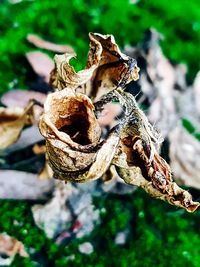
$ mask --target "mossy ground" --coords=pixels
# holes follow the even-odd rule
[[[121,47],[127,44],[134,45],[141,40],[145,29],[153,26],[165,36],[165,40],[162,44],[163,51],[171,60],[186,63],[189,71],[188,80],[191,82],[196,73],[200,68],[200,13],[198,0],[166,1],[138,1],[137,5],[131,4],[127,1],[120,0],[112,1],[95,1],[87,0],[61,1],[38,0],[34,1],[16,1],[14,5],[7,1],[1,1],[0,12],[0,29],[1,33],[0,58],[0,94],[14,88],[27,88],[28,67],[24,57],[25,52],[35,49],[25,40],[27,33],[36,33],[42,37],[54,42],[69,44],[74,47],[78,55],[75,68],[79,69],[85,64],[88,47],[88,32],[112,33]],[[152,199],[143,192],[139,190],[131,196],[112,196],[95,199],[94,203],[102,210],[102,222],[89,236],[79,240],[75,240],[66,246],[58,246],[53,242],[45,237],[44,233],[35,226],[30,210],[31,204],[23,201],[0,201],[0,232],[6,232],[22,241],[27,248],[31,248],[31,259],[16,258],[11,266],[94,266],[98,267],[117,266],[142,266],[146,267],[153,266],[195,266],[199,266],[200,258],[200,212],[189,214],[182,210],[177,209],[159,201]],[[91,241],[96,251],[88,257],[78,252],[78,244],[84,241]],[[128,228],[130,229],[126,246],[117,246],[114,242],[114,238],[117,232]],[[75,261],[70,261],[66,256],[76,254]]]
[[[101,211],[101,224],[95,228],[91,235],[78,240],[74,240],[68,246],[59,246],[45,237],[44,233],[35,226],[30,210],[30,203],[22,201],[1,201],[0,215],[1,219],[0,232],[4,231],[16,237],[22,241],[32,254],[31,259],[27,259],[16,257],[12,265],[13,267],[17,266],[21,267],[26,266],[54,266],[58,267],[69,266],[75,267],[79,266],[96,267],[118,266],[127,267],[131,266],[135,267],[146,266],[144,267],[155,266],[163,267],[172,266],[190,266],[198,267],[200,258],[200,230],[199,226],[200,216],[200,211],[193,214],[189,214],[183,210],[178,209],[160,201],[150,198],[145,192],[138,190],[134,195],[118,196],[110,195],[106,197],[94,199],[94,203]],[[88,256],[81,254],[78,250],[78,245],[86,241],[92,242],[95,252]],[[128,235],[127,243],[123,246],[115,244],[114,240],[117,233],[127,229],[130,231]],[[75,260],[72,261],[66,257],[75,254]]]

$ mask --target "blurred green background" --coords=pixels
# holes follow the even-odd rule
[[[127,0],[104,1],[81,0],[67,1],[60,0],[54,1],[20,1],[15,0],[11,1],[0,1],[0,94],[13,88],[28,89],[27,81],[28,69],[24,56],[25,52],[33,50],[32,46],[25,40],[28,33],[34,33],[49,41],[71,45],[77,53],[76,69],[80,69],[85,64],[89,45],[88,32],[99,32],[103,34],[113,34],[117,42],[122,48],[126,45],[136,45],[142,38],[145,30],[152,26],[164,35],[165,39],[161,44],[165,55],[173,61],[186,63],[188,68],[188,82],[191,83],[200,67],[200,17],[199,0],[185,1],[173,0],[163,1],[156,0],[136,1]],[[98,267],[111,266],[142,266],[146,267],[153,266],[192,266],[196,267],[200,266],[200,210],[193,214],[189,214],[184,211],[168,205],[157,200],[152,199],[141,190],[130,196],[111,196],[94,199],[94,204],[102,210],[101,216],[102,222],[89,236],[79,240],[74,240],[67,246],[58,246],[51,240],[47,239],[43,233],[35,226],[30,209],[31,204],[23,201],[0,201],[0,232],[5,232],[14,236],[24,243],[27,248],[32,247],[34,251],[33,255],[30,259],[17,257],[11,266],[94,266]],[[95,252],[88,256],[78,253],[78,243],[89,240],[94,246]],[[114,238],[118,232],[130,228],[127,244],[121,246],[114,244]],[[66,256],[76,254],[75,260],[71,261]],[[20,221],[21,225],[16,225],[14,221]]]

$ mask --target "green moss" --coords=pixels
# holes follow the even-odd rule
[[[180,62],[185,62],[189,67],[189,78],[192,79],[199,68],[200,56],[200,49],[198,45],[200,42],[200,19],[199,4],[198,0],[186,1],[166,1],[145,0],[138,1],[137,5],[131,4],[126,0],[107,1],[103,0],[97,1],[85,1],[81,0],[69,1],[50,1],[46,0],[40,1],[22,1],[11,5],[9,1],[5,1],[1,4],[0,15],[1,44],[0,51],[1,55],[0,74],[0,82],[1,80],[0,93],[10,89],[18,87],[26,88],[25,79],[27,75],[27,65],[21,61],[25,52],[35,48],[26,41],[26,35],[29,33],[37,33],[42,37],[58,43],[67,43],[73,46],[76,50],[78,54],[78,60],[77,64],[79,69],[84,66],[88,49],[88,32],[91,31],[105,33],[111,33],[115,36],[117,41],[122,47],[127,44],[136,45],[142,38],[145,30],[150,27],[154,27],[162,33],[166,38],[162,44],[165,54],[173,60]]]
[[[52,241],[46,238],[43,232],[38,229],[35,225],[30,210],[30,204],[23,201],[14,202],[10,201],[1,201],[0,217],[1,215],[0,232],[4,231],[14,236],[23,242],[31,254],[31,259],[24,259],[20,257],[15,258],[12,266],[56,266],[61,267],[68,263],[71,267],[78,266],[134,266],[138,267],[143,266],[175,266],[175,267],[188,265],[198,267],[200,259],[200,232],[199,228],[200,212],[189,214],[185,210],[178,209],[163,202],[150,198],[146,193],[141,190],[137,190],[133,195],[123,196],[118,196],[110,195],[106,198],[95,198],[94,203],[101,211],[101,223],[90,235],[79,240],[74,240],[67,247],[57,245]],[[95,250],[89,257],[78,252],[78,245],[86,241],[92,242]],[[121,246],[115,244],[114,240],[117,232],[129,229],[126,245]],[[71,260],[66,257],[75,254],[75,260]],[[35,265],[34,261],[39,263],[41,265]]]

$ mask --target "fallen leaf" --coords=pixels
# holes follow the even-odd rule
[[[13,91],[6,92],[1,98],[1,103],[6,106],[11,108],[16,107],[24,108],[28,103],[29,101],[34,99],[35,100],[42,104],[44,103],[46,99],[46,95],[42,93],[34,91],[16,90],[11,90]]]
[[[49,193],[51,193],[54,187],[54,182],[53,180],[45,179],[39,179],[38,175],[21,171],[7,170],[0,170],[0,185],[1,183],[0,192],[0,199],[26,199],[30,200],[47,199]]]
[[[44,78],[44,79],[47,83],[49,82],[50,72],[53,70],[54,66],[53,60],[46,54],[38,51],[33,51],[35,52],[30,52],[26,53],[26,57],[28,61],[32,67],[36,74]]]
[[[26,148],[27,147],[34,145],[34,143],[35,143],[39,142],[43,140],[43,138],[40,133],[38,128],[35,124],[31,126],[27,128],[26,128],[22,131],[20,136],[18,140],[13,144],[6,148],[7,149],[0,152],[5,156],[11,154],[14,152],[19,151]]]
[[[47,204],[43,205],[34,205],[32,208],[33,217],[37,226],[43,230],[44,230],[48,238],[52,238],[54,237],[59,233],[66,229],[66,227],[67,223],[71,222],[72,218],[70,211],[66,206],[66,201],[72,193],[73,192],[73,188],[69,183],[66,187],[62,182],[57,182],[53,197]]]
[[[51,51],[60,53],[64,53],[68,52],[69,53],[73,53],[74,51],[72,47],[68,45],[65,45],[57,44],[44,40],[38,36],[34,34],[28,34],[27,36],[27,40],[34,45],[39,48],[45,49]]]
[[[99,210],[95,209],[95,208],[92,202],[92,194],[95,194],[95,189],[94,184],[90,183],[85,184],[80,187],[77,185],[69,183],[66,184],[62,181],[56,181],[56,185],[54,193],[52,199],[44,205],[34,205],[32,209],[34,219],[39,228],[43,230],[49,238],[56,238],[56,243],[61,243],[66,241],[70,241],[71,239],[76,237],[79,238],[89,234],[94,228],[96,223],[98,223],[100,217],[99,214]]]
[[[184,129],[182,125],[179,124],[169,135],[170,147],[170,164],[173,171],[175,177],[183,184],[200,189],[200,164],[199,166],[200,158],[200,143],[192,134],[188,133],[186,129]]]
[[[33,122],[33,102],[30,102],[24,109],[16,108],[4,108],[0,107],[0,137],[1,135],[0,142],[0,149],[4,149],[17,141],[21,133],[21,132],[25,125],[31,125]]]
[[[25,249],[23,243],[14,238],[4,233],[2,234],[0,234],[0,254],[4,254],[10,257],[14,257],[17,253],[18,254],[23,257],[27,257],[29,256]]]
[[[131,94],[125,93],[122,96],[127,99],[127,105],[130,105],[132,110],[130,113],[129,117],[122,128],[120,136],[120,143],[118,147],[118,150],[112,163],[116,165],[119,176],[123,178],[126,183],[142,187],[149,194],[154,197],[167,201],[171,204],[184,208],[190,212],[194,212],[199,207],[200,203],[196,202],[193,202],[192,197],[188,191],[182,189],[173,181],[170,168],[163,158],[157,152],[158,141],[156,134],[150,126],[146,117],[142,111],[139,108],[134,98]]]

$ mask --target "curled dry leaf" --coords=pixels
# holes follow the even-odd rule
[[[156,150],[156,142],[157,138],[151,127],[150,127],[146,118],[142,111],[138,107],[133,96],[127,93],[126,96],[131,100],[126,102],[131,105],[132,111],[128,116],[127,121],[121,131],[120,142],[118,149],[113,162],[117,167],[117,171],[126,183],[142,187],[147,192],[154,197],[167,201],[172,204],[186,209],[187,211],[192,212],[198,208],[200,204],[192,201],[192,197],[189,192],[180,188],[172,179],[171,171],[169,166],[161,156],[160,157]]]
[[[90,99],[86,96],[80,93],[76,94],[70,89],[65,89],[48,95],[47,100],[44,106],[44,113],[41,118],[39,127],[42,134],[46,139],[47,158],[48,158],[50,165],[54,171],[56,176],[60,177],[66,175],[76,176],[82,172],[83,173],[91,164],[94,160],[97,145],[100,139],[101,132],[100,127],[96,119],[93,111],[94,107]]]
[[[57,44],[44,40],[38,36],[34,34],[28,34],[27,36],[27,40],[34,45],[39,48],[45,49],[51,51],[60,53],[64,53],[68,52],[69,53],[73,53],[74,51],[72,47],[68,45],[65,45]]]
[[[72,55],[56,56],[56,67],[51,74],[51,83],[58,91],[49,95],[45,104],[44,114],[41,118],[40,123],[40,131],[46,140],[47,156],[56,178],[78,182],[83,182],[102,177],[105,173],[112,177],[112,174],[108,174],[111,164],[116,166],[118,173],[124,180],[128,184],[140,186],[153,196],[167,201],[172,204],[185,208],[188,212],[198,209],[199,203],[193,202],[190,194],[173,182],[170,169],[168,165],[159,155],[157,151],[161,139],[158,133],[154,131],[143,112],[138,107],[134,97],[130,94],[123,91],[125,85],[131,81],[138,79],[138,68],[135,60],[121,53],[112,36],[109,35],[105,36],[98,34],[90,34],[90,48],[87,67],[83,70],[76,73],[73,68],[69,65],[69,61]],[[117,98],[125,110],[124,116],[114,129],[111,130],[102,144],[100,141],[101,131],[94,112],[94,107],[89,97],[82,93],[76,92],[78,88],[85,88],[92,100],[99,100],[95,104],[96,112],[103,110],[104,105]]]
[[[138,82],[138,86],[141,90],[143,94],[141,99],[148,100],[149,104],[148,117],[151,123],[155,125],[166,139],[169,146],[170,154],[170,163],[175,179],[178,178],[179,182],[196,188],[200,188],[200,180],[198,163],[199,145],[193,136],[199,136],[200,123],[199,119],[200,109],[200,76],[198,72],[197,74],[192,87],[188,85],[186,79],[186,67],[182,64],[171,63],[164,55],[159,44],[159,34],[154,30],[150,30],[143,41],[138,47],[126,49],[125,52],[136,58],[141,67],[140,78]],[[182,129],[180,129],[180,118],[186,118],[194,125],[192,136]]]
[[[21,242],[14,238],[4,233],[2,234],[0,234],[0,254],[4,254],[8,256],[9,257],[13,257],[17,254],[18,254],[23,257],[28,257],[28,254],[25,249],[23,244]]]
[[[139,77],[138,75],[139,69],[135,60],[129,57],[122,53],[117,45],[113,36],[111,35],[103,35],[95,33],[89,33],[90,43],[90,50],[88,54],[88,59],[87,64],[85,69],[78,72],[75,72],[74,68],[69,64],[70,59],[74,57],[74,54],[56,55],[55,58],[55,68],[51,74],[50,81],[51,85],[55,88],[57,88],[60,90],[66,87],[73,89],[80,87],[89,95],[93,98],[97,98],[118,86],[122,87],[129,82],[133,80],[137,80]]]
[[[4,149],[17,141],[21,133],[21,132],[25,125],[31,125],[33,121],[33,107],[34,103],[30,102],[24,109],[18,108],[0,108],[0,134],[1,138],[0,139],[0,149]]]
[[[99,126],[96,120],[95,115],[92,111],[93,107],[90,99],[83,94],[74,94],[71,90],[75,90],[84,85],[87,89],[91,86],[90,95],[94,99],[99,92],[104,93],[103,87],[108,92],[118,86],[123,86],[132,80],[138,79],[138,68],[135,60],[127,56],[121,52],[116,44],[113,36],[107,35],[94,34],[90,33],[90,49],[86,68],[76,73],[73,67],[69,65],[69,60],[75,55],[71,54],[66,54],[55,57],[56,66],[51,75],[50,83],[56,88],[62,90],[62,95],[57,92],[48,97],[45,107],[45,113],[41,120],[40,127],[41,132],[47,140],[47,156],[54,171],[57,178],[65,177],[65,179],[69,179],[70,174],[73,177],[79,175],[75,180],[82,181],[100,177],[104,172],[108,168],[117,145],[119,139],[116,135],[116,132],[111,133],[105,145],[102,146],[101,150],[96,153],[99,140],[101,135]],[[94,161],[104,155],[104,159],[101,158],[102,164],[92,166],[87,173],[86,177],[83,175]],[[49,138],[46,133],[50,127],[60,142],[54,138]],[[81,107],[81,99],[85,98],[85,108]],[[53,124],[57,123],[52,128],[52,114],[55,115]],[[49,101],[57,96],[57,101]],[[66,148],[66,143],[70,150],[70,155]],[[95,167],[99,170],[95,174]],[[76,109],[72,108],[75,102]],[[56,117],[55,113],[59,113],[59,116]],[[62,151],[58,150],[62,145]],[[73,99],[68,96],[73,95]],[[88,136],[92,133],[93,137]],[[90,113],[86,114],[90,109]],[[95,131],[99,132],[96,135]],[[77,119],[79,120],[78,126]]]

